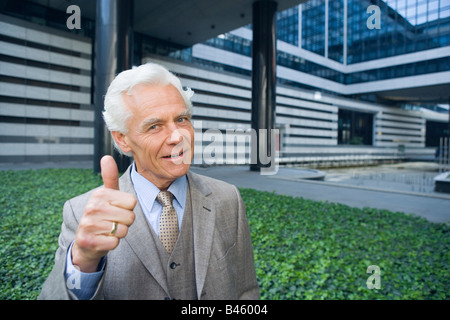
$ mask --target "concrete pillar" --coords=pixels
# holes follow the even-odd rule
[[[252,140],[252,162],[250,166],[250,170],[255,171],[259,171],[264,167],[270,167],[272,163],[262,163],[260,155],[263,154],[271,158],[271,161],[275,161],[274,147],[272,139],[272,131],[275,127],[275,110],[276,88],[276,17],[277,3],[270,0],[260,0],[253,3],[253,11],[252,74],[252,128],[257,135],[256,143]],[[255,158],[254,151],[257,155]],[[268,133],[263,135],[264,132]]]
[[[94,54],[94,102],[95,108],[94,131],[94,172],[100,172],[100,160],[103,155],[113,155],[121,172],[125,171],[130,162],[129,158],[118,154],[113,147],[111,136],[106,127],[103,120],[102,115],[105,94],[109,85],[117,74],[122,71],[132,67],[132,55],[133,33],[132,29],[133,15],[133,0],[97,0],[96,27]]]

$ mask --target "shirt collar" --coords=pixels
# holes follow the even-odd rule
[[[151,209],[156,198],[156,197],[160,191],[156,186],[140,174],[137,172],[135,163],[133,163],[131,173],[131,177],[132,183],[136,192],[139,197],[144,203],[143,205],[150,209]],[[187,182],[186,175],[182,175],[184,176],[178,178],[169,186],[168,190],[173,194],[175,199],[184,211],[186,201],[187,191]]]

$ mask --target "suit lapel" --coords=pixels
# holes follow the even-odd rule
[[[163,289],[168,293],[169,292],[164,271],[160,261],[156,243],[155,243],[151,233],[150,227],[145,217],[139,202],[138,202],[134,210],[136,217],[134,223],[130,226],[128,234],[124,239],[130,246],[136,255],[142,262],[146,268]],[[128,169],[120,179],[120,190],[133,194],[136,198],[136,194],[130,178],[130,169]]]
[[[197,297],[200,299],[205,280],[209,262],[214,231],[215,215],[215,210],[214,203],[207,197],[211,192],[201,183],[196,175],[190,172],[188,174],[189,187],[191,192],[192,206],[193,229],[194,235],[194,246],[195,268],[196,277]]]
[[[202,290],[204,285],[210,257],[212,242],[214,234],[215,212],[215,207],[213,201],[207,196],[212,192],[201,181],[195,173],[190,172],[187,174],[191,196],[194,244],[195,271],[197,292],[198,299],[200,299]],[[159,256],[156,245],[151,234],[150,225],[149,227],[139,202],[134,209],[136,216],[134,223],[130,226],[129,231],[124,240],[127,241],[134,252],[154,278],[167,293],[169,292],[164,271],[159,260]],[[120,177],[120,190],[133,194],[136,198],[136,194],[131,182],[130,173],[131,167]],[[158,259],[158,263],[154,262]]]

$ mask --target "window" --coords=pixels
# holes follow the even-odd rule
[[[363,145],[372,145],[373,135],[373,116],[372,114],[346,110],[339,110],[338,117],[338,144]]]

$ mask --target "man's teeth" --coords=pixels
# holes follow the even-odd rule
[[[174,158],[178,157],[184,153],[182,152],[179,153],[170,155],[171,156],[166,156],[166,158]]]

